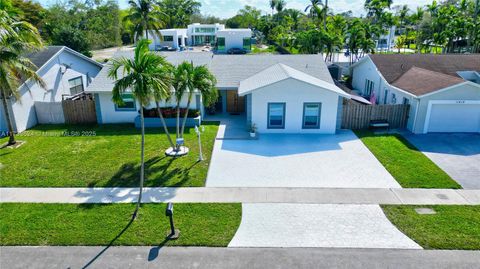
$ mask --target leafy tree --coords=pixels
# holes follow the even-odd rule
[[[165,92],[169,87],[168,81],[165,80],[165,60],[159,55],[149,51],[149,41],[145,39],[140,39],[135,49],[134,58],[130,59],[122,57],[113,60],[109,69],[109,77],[116,80],[112,91],[113,101],[118,104],[123,104],[122,95],[127,92],[131,92],[140,105],[141,133],[141,166],[140,171],[139,194],[135,210],[132,218],[135,219],[141,204],[145,173],[145,164],[144,160],[145,142],[144,107],[149,105],[153,99],[157,100],[164,97]]]
[[[25,56],[28,53],[42,48],[43,44],[40,36],[36,28],[28,22],[18,20],[14,17],[12,17],[4,9],[0,9],[0,93],[9,132],[9,138],[8,145],[13,145],[16,143],[12,121],[8,107],[8,103],[7,99],[14,98],[21,102],[21,97],[19,92],[19,88],[25,81],[30,80],[38,84],[44,88],[46,88],[45,82],[42,79],[36,72],[37,67]]]
[[[77,28],[74,28],[70,26],[65,26],[59,29],[55,29],[52,37],[52,45],[62,45],[66,46],[87,56],[90,57],[92,56],[91,47],[85,32]]]

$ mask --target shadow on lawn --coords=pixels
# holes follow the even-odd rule
[[[128,230],[134,221],[140,221],[140,220],[131,218],[130,220],[124,228],[111,240],[107,246],[106,246],[96,255],[81,268],[85,269],[89,267],[99,258],[111,247],[113,246],[116,241],[117,240]],[[158,246],[152,248],[149,253],[148,258],[149,262],[157,258],[159,251],[170,239],[171,238],[167,237],[161,242],[160,242]],[[94,206],[87,205],[85,206],[89,208],[93,207]]]

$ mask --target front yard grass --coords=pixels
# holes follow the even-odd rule
[[[0,149],[0,186],[5,187],[137,187],[139,179],[141,132],[129,123],[121,125],[70,126],[62,125],[41,125],[18,135],[17,140],[26,141],[21,147],[14,149],[6,148]],[[145,146],[146,175],[145,186],[182,186],[187,187],[204,186],[215,138],[218,128],[218,122],[207,122],[202,137],[203,153],[206,160],[202,162],[197,162],[199,149],[196,134],[192,128],[186,128],[184,137],[186,146],[190,147],[190,153],[186,156],[179,158],[165,157],[164,152],[169,146],[167,139],[161,128],[147,128]],[[6,142],[8,138],[1,138],[0,143]]]
[[[5,203],[0,205],[0,245],[104,245],[148,245],[157,246],[161,245],[176,246],[206,246],[225,247],[232,239],[240,223],[241,217],[241,204],[174,204],[174,219],[176,228],[180,230],[180,239],[173,241],[164,241],[169,232],[169,221],[165,214],[165,204],[143,204],[136,219],[129,225],[135,204],[31,204]]]
[[[458,189],[462,187],[442,170],[426,156],[399,134],[385,134],[377,135],[370,131],[364,130],[358,130],[354,132],[387,170],[397,181],[403,188],[447,188]]]
[[[473,250],[480,250],[480,206],[435,205],[433,206],[393,205],[383,205],[382,208],[389,220],[400,230],[419,244],[424,248],[429,249],[450,249]],[[427,215],[421,215],[415,212],[415,208],[430,208],[435,210],[437,214]]]

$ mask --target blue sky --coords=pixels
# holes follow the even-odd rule
[[[250,5],[262,10],[264,12],[270,12],[268,0],[199,0],[202,4],[201,10],[203,14],[213,15],[222,18],[228,18],[236,14],[239,9],[246,5]],[[351,10],[357,16],[364,13],[363,6],[364,0],[329,0],[329,6],[336,12],[341,12]],[[418,5],[424,5],[432,2],[432,0],[394,0],[394,5],[399,5],[408,4],[411,9],[415,9]],[[287,8],[294,8],[302,10],[307,6],[310,1],[308,0],[287,0]],[[46,5],[57,2],[59,0],[38,0],[36,1]],[[122,8],[127,7],[127,0],[117,0]]]

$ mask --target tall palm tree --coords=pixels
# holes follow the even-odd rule
[[[278,13],[282,12],[284,9],[286,5],[286,1],[284,0],[277,0],[276,3],[275,8],[277,12]]]
[[[128,15],[124,17],[123,21],[131,21],[135,25],[134,30],[134,36],[135,40],[142,38],[144,33],[146,34],[146,39],[148,39],[148,32],[150,31],[161,37],[160,30],[163,26],[163,22],[160,18],[163,13],[160,10],[157,4],[152,0],[129,0],[128,3],[130,7]]]
[[[273,16],[275,8],[276,8],[278,0],[270,0],[269,3],[270,7],[272,11],[272,16]]]
[[[216,83],[216,79],[206,66],[194,66],[193,63],[183,62],[176,68],[174,76],[174,81],[173,83],[175,91],[175,97],[177,101],[177,131],[178,137],[183,137],[186,122],[193,95],[197,91],[202,97],[204,106],[208,107],[216,101],[218,97],[218,92],[215,87]],[[180,100],[187,94],[187,103],[183,118],[182,124],[180,130]]]
[[[20,102],[21,98],[19,91],[19,86],[26,81],[30,80],[38,84],[43,88],[46,88],[45,82],[42,79],[36,72],[37,67],[25,56],[28,53],[40,49],[43,45],[42,41],[37,29],[29,23],[23,21],[19,21],[12,17],[4,10],[0,10],[0,92],[6,120],[8,125],[9,137],[8,145],[12,145],[16,143],[14,133],[13,123],[9,112],[7,99],[13,97]]]
[[[144,107],[149,105],[151,100],[155,98],[154,92],[161,92],[168,88],[168,82],[165,81],[164,69],[163,65],[165,60],[161,56],[149,51],[149,45],[150,41],[145,39],[141,39],[135,48],[134,59],[129,59],[124,57],[112,60],[108,76],[116,81],[115,82],[112,92],[114,102],[118,104],[123,104],[122,95],[127,92],[131,92],[140,105],[141,133],[141,163],[139,189],[140,190],[135,210],[133,214],[133,219],[135,219],[141,204],[143,190],[145,171],[144,153],[145,149]]]
[[[410,19],[415,26],[416,35],[416,39],[415,41],[417,53],[421,53],[420,42],[420,23],[421,23],[424,16],[425,11],[424,10],[422,7],[417,7],[417,8],[416,12],[411,15]]]

